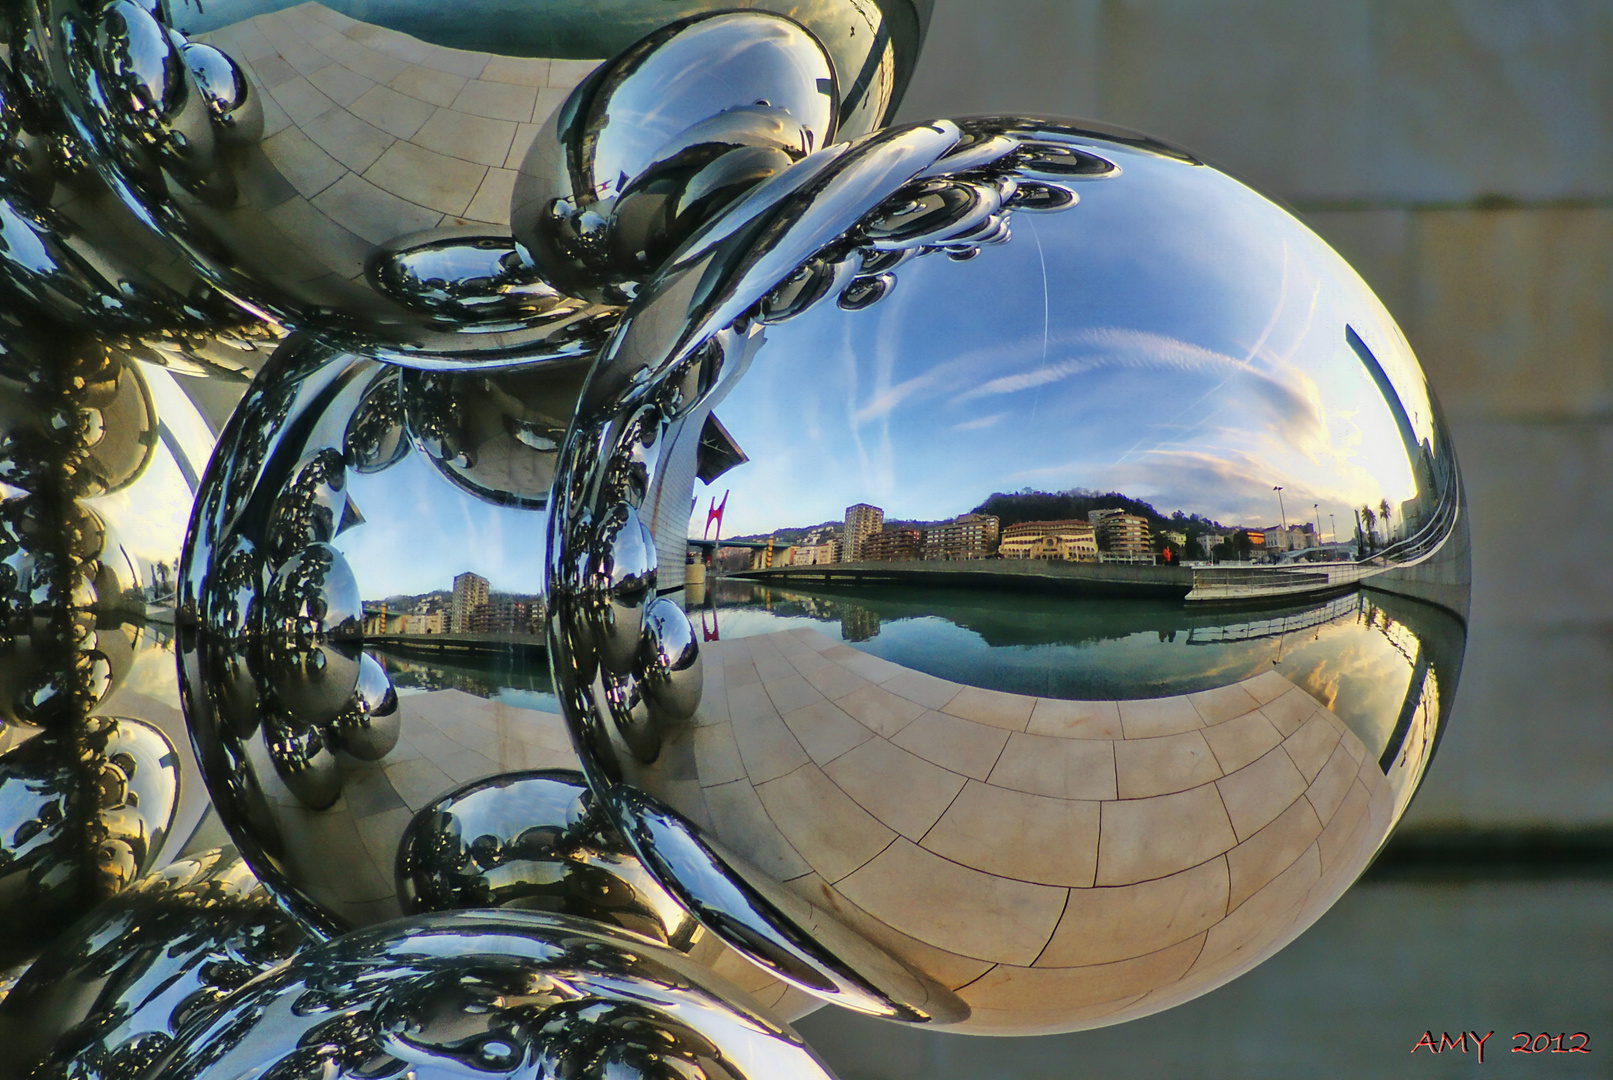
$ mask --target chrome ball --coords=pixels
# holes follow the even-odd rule
[[[185,1030],[148,1074],[155,1078],[224,1080],[266,1069],[338,1069],[354,1063],[378,1075],[407,1073],[423,1080],[465,1076],[681,1077],[690,1080],[827,1080],[828,1074],[791,1029],[753,1006],[733,987],[678,954],[634,935],[571,918],[514,912],[455,912],[414,918],[354,933],[302,952],[289,964],[255,981]]]
[[[1145,1015],[1209,991],[1270,956],[1326,911],[1370,861],[1418,788],[1448,716],[1465,640],[1469,572],[1466,508],[1450,438],[1415,357],[1382,305],[1343,260],[1286,211],[1187,154],[1138,135],[1049,120],[990,118],[892,128],[790,167],[731,207],[641,288],[589,380],[559,465],[550,555],[555,683],[586,773],[638,855],[712,930],[795,986],[871,1013],[997,1034],[1068,1031]],[[593,587],[570,570],[600,551],[596,521],[641,521],[658,548],[655,610],[701,623],[698,705],[660,710],[665,624],[645,609],[647,653],[630,665],[588,621]]]

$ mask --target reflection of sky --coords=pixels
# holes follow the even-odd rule
[[[1278,484],[1290,524],[1337,516],[1341,537],[1350,535],[1353,508],[1387,499],[1395,511],[1416,489],[1390,409],[1345,340],[1345,324],[1354,325],[1398,387],[1419,439],[1431,431],[1430,409],[1414,360],[1386,312],[1344,262],[1279,209],[1211,171],[1108,148],[1122,165],[1123,176],[1080,184],[1081,203],[1061,213],[1012,215],[1012,239],[961,265],[932,254],[898,267],[893,292],[867,312],[847,313],[826,302],[791,322],[772,326],[749,372],[716,410],[751,461],[718,479],[714,495],[732,488],[723,532],[737,535],[839,519],[851,502],[872,502],[894,518],[941,519],[970,510],[994,491],[1111,489],[1152,502],[1162,512],[1200,513],[1228,524],[1267,525],[1279,521]]]
[[[534,594],[543,592],[546,515],[540,512],[493,505],[467,493],[450,483],[421,453],[411,451],[395,466],[375,474],[348,473],[348,496],[366,520],[339,535],[334,544],[347,555],[365,600],[451,589],[456,575],[469,570],[488,579],[493,591]]]

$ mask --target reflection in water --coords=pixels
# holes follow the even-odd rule
[[[552,691],[546,656],[541,650],[499,653],[458,654],[452,657],[388,645],[376,645],[369,651],[380,663],[400,696],[450,689],[521,708],[558,713],[558,703]]]
[[[1466,628],[1444,609],[1392,594],[1365,590],[1310,604],[1240,610],[1217,606],[1206,609],[1147,599],[1087,598],[1076,601],[1050,599],[1023,592],[980,590],[923,590],[883,587],[804,590],[722,579],[711,584],[704,606],[691,610],[727,640],[809,625],[855,645],[861,651],[942,678],[1024,695],[1081,700],[1109,700],[1163,697],[1214,689],[1274,669],[1343,719],[1376,754],[1387,746],[1407,694],[1430,678],[1448,694],[1459,670]]]

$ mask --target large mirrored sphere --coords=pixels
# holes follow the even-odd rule
[[[576,356],[596,349],[620,307],[590,302],[534,265],[511,232],[514,182],[541,128],[580,81],[631,43],[706,16],[787,25],[819,62],[824,83],[840,87],[828,125],[848,134],[866,134],[889,119],[911,74],[932,6],[929,0],[718,3],[714,0],[626,0],[604,8],[578,0],[427,4],[412,0],[209,0],[203,5],[164,0],[27,0],[7,8],[7,62],[0,65],[0,136],[19,147],[0,170],[28,199],[45,202],[57,182],[94,197],[67,211],[67,225],[97,223],[109,263],[143,289],[120,305],[149,321],[182,317],[206,326],[258,316],[413,360],[521,349]],[[738,88],[719,73],[731,54],[701,47],[682,59],[703,70],[689,88]],[[701,90],[679,115],[691,125],[737,104]],[[659,131],[618,109],[614,129],[661,136],[647,150],[682,130]],[[743,106],[781,97],[765,72]],[[785,110],[801,96],[787,92],[775,105]],[[717,186],[743,182],[731,168]]]
[[[673,899],[632,853],[584,783],[551,686],[543,634],[546,513],[556,456],[586,371],[583,363],[551,361],[489,370],[419,372],[294,337],[278,351],[238,406],[200,485],[181,578],[183,694],[190,734],[221,820],[265,885],[310,926],[328,935],[410,914],[473,908],[515,907],[564,913],[622,927],[687,953],[788,1014],[799,1015],[815,1002],[738,957]]]
[[[590,1080],[828,1080],[829,1075],[791,1029],[750,1005],[738,991],[680,955],[633,935],[575,919],[513,912],[458,912],[403,921],[361,931],[304,951],[286,967],[259,979],[192,1024],[148,1075],[153,1080],[241,1080],[256,1076],[409,1077],[422,1080],[472,1076],[494,1078],[560,1077]]]
[[[1469,577],[1466,507],[1448,433],[1416,359],[1385,309],[1339,256],[1285,210],[1188,155],[1139,136],[1050,121],[991,118],[894,128],[807,158],[740,201],[642,287],[588,384],[556,478],[550,577],[555,683],[589,777],[640,856],[711,928],[786,978],[853,1007],[985,1033],[1051,1032],[1117,1022],[1181,1003],[1247,971],[1313,923],[1367,866],[1417,790],[1445,725],[1462,660]]]

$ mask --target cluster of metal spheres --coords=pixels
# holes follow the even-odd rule
[[[925,0],[710,1],[427,5],[413,0],[19,0],[0,27],[0,1073],[39,1078],[827,1077],[789,1021],[827,1002],[889,1019],[994,1035],[1065,1031],[1140,1017],[1205,993],[1267,958],[1316,920],[1369,864],[1416,792],[1442,734],[1461,665],[1469,584],[1466,501],[1439,407],[1395,323],[1352,270],[1292,215],[1178,148],[1095,123],[1004,115],[891,125],[930,20]],[[1266,506],[1274,487],[1313,508],[1314,529]]]

